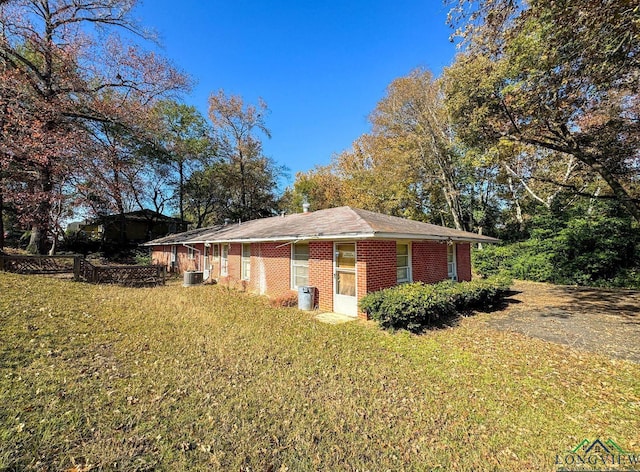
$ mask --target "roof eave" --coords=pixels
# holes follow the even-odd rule
[[[417,240],[440,241],[465,242],[497,243],[501,240],[494,238],[480,235],[475,236],[469,232],[469,236],[463,235],[448,236],[446,235],[434,235],[410,233],[377,232],[376,232],[374,237],[382,239],[398,239]]]
[[[289,241],[300,241],[323,240],[351,240],[363,238],[369,238],[374,237],[374,233],[347,233],[343,234],[326,234],[304,235],[296,235],[249,238],[227,238],[200,240],[187,241],[192,244],[201,243],[243,243],[266,242]]]
[[[324,240],[344,240],[367,239],[377,238],[378,239],[417,240],[466,242],[499,243],[499,239],[483,236],[459,236],[433,235],[410,233],[376,232],[370,232],[366,233],[325,234],[305,235],[296,235],[265,237],[243,238],[224,238],[190,239],[182,241],[159,243],[154,244],[151,242],[145,244],[146,246],[180,244],[197,244],[242,243],[274,242],[281,241],[301,241]]]

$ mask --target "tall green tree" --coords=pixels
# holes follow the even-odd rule
[[[173,174],[171,184],[174,189],[174,195],[181,220],[185,218],[185,187],[192,172],[205,166],[216,159],[215,148],[210,128],[205,118],[199,113],[195,107],[169,100],[163,100],[156,105],[154,111],[155,118],[158,122],[156,133],[156,138],[165,156],[159,159],[170,169],[169,174]]]
[[[257,105],[245,104],[241,96],[228,96],[221,90],[209,97],[209,116],[213,125],[218,155],[226,166],[225,175],[228,194],[227,216],[235,220],[247,220],[273,215],[278,209],[277,187],[279,178],[286,174],[286,169],[276,164],[274,160],[263,154],[261,136],[270,138],[270,132],[266,125],[266,115],[268,111],[266,103],[260,99]]]
[[[459,0],[450,17],[458,27],[457,32],[464,40],[465,50],[445,72],[447,104],[455,125],[456,134],[470,146],[491,148],[506,140],[573,157],[586,170],[603,181],[606,187],[596,197],[617,199],[635,220],[640,222],[639,155],[640,131],[640,6],[628,1],[568,0],[553,1],[532,0],[525,3],[511,0]],[[560,172],[555,180],[562,185]]]

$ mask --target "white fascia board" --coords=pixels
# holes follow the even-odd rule
[[[302,241],[327,240],[349,240],[369,238],[375,237],[375,233],[352,233],[350,234],[326,235],[304,235],[279,237],[257,238],[238,238],[189,241],[190,244],[209,243],[241,243],[268,242],[289,241],[293,242]]]
[[[493,241],[482,238],[466,237],[456,237],[431,235],[417,234],[393,233],[381,233],[375,233],[375,237],[381,239],[388,239],[409,240],[418,241],[422,240],[433,241],[442,241],[465,242],[480,242],[489,243],[498,242],[498,240]]]

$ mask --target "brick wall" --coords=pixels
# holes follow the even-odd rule
[[[170,256],[171,258],[170,251],[170,246],[152,246],[151,257],[153,265],[154,264],[162,265],[166,267],[168,273],[170,269]]]
[[[317,287],[316,296],[316,302],[320,310],[333,311],[333,242],[327,241],[311,241],[309,247],[309,285]]]
[[[470,243],[457,243],[456,246],[457,276],[459,281],[470,281],[472,277],[471,270],[471,250]]]
[[[210,249],[213,278],[218,278],[220,283],[244,290],[248,290],[273,297],[285,296],[291,293],[291,245],[280,242],[267,242],[251,244],[251,258],[250,281],[241,281],[241,262],[242,244],[236,243],[230,244],[228,263],[228,277],[220,277],[220,258],[213,258],[213,245]],[[396,285],[396,241],[376,240],[363,240],[356,243],[357,259],[357,294],[360,299],[368,293]],[[311,241],[309,245],[309,285],[316,287],[316,302],[320,310],[333,311],[333,241]],[[429,241],[416,241],[411,244],[411,255],[413,280],[432,283],[447,279],[447,244]],[[459,243],[456,250],[458,280],[471,280],[470,243]],[[187,256],[188,252],[186,247],[178,244],[178,271],[194,270],[199,266],[197,258],[205,253],[196,253],[197,260],[189,260]],[[152,258],[154,262],[170,266],[171,245],[153,247]],[[197,249],[204,250],[204,245],[197,245]]]
[[[391,287],[397,284],[397,273],[396,266],[397,262],[396,253],[396,241],[380,240],[365,240],[357,242],[357,295],[359,300],[368,293]],[[366,314],[358,312],[358,316],[366,318]]]
[[[364,295],[371,292],[394,286],[397,282],[396,259],[396,241],[368,240],[357,242],[358,272],[358,294],[359,298]]]
[[[264,243],[252,243],[251,272],[250,288],[258,294],[264,294],[274,297],[280,297],[291,293],[291,283],[290,279],[291,275],[291,245],[280,242],[268,242]]]
[[[180,274],[188,270],[198,270],[200,263],[199,265],[198,253],[195,254],[196,259],[188,259],[188,248],[180,244],[181,245],[175,245],[177,248],[177,253],[176,264],[172,267],[171,260],[172,245],[154,246],[151,255],[153,264],[161,264],[166,266],[168,272],[173,271]],[[199,248],[203,250],[203,245]]]
[[[433,283],[444,280],[448,278],[447,261],[447,247],[446,243],[430,241],[416,241],[412,243],[412,267],[413,281],[428,283]]]
[[[227,266],[228,268],[226,276],[219,275],[218,281],[220,284],[242,290],[247,290],[249,286],[249,282],[241,280],[241,259],[242,243],[230,243],[227,260],[228,261]],[[220,246],[220,255],[222,258],[222,251],[223,243]]]

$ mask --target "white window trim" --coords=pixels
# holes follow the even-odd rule
[[[228,244],[222,244],[220,251],[221,262],[220,265],[220,275],[224,277],[228,276],[228,257],[230,249],[230,245]],[[225,258],[224,254],[224,250],[225,246],[227,249],[227,253]]]
[[[396,275],[398,270],[397,261],[397,255],[398,257],[397,248],[398,245],[407,245],[407,264],[408,264],[407,268],[408,278],[404,280],[397,280],[396,276],[396,284],[411,283],[412,281],[412,247],[411,242],[407,242],[397,241],[396,244]]]
[[[456,243],[452,243],[447,245],[447,260],[448,278],[456,281],[458,280],[457,273],[457,247]],[[453,274],[449,269],[449,262],[448,253],[450,246],[452,249],[452,260],[451,264],[453,268]]]
[[[292,243],[291,246],[291,258],[290,256],[291,264],[290,276],[291,282],[291,287],[294,291],[298,289],[298,287],[295,283],[295,279],[294,267],[299,267],[302,265],[294,263],[296,262],[294,258],[295,251],[295,247],[296,243]],[[307,271],[309,268],[309,258],[307,258]],[[308,283],[308,275],[307,277],[307,285]]]
[[[250,280],[250,276],[251,252],[251,243],[243,243],[241,246],[241,280]],[[249,255],[245,257],[245,247],[248,247],[249,251]]]
[[[195,260],[196,256],[196,252],[195,248],[188,246],[187,247],[187,258],[190,260]]]

